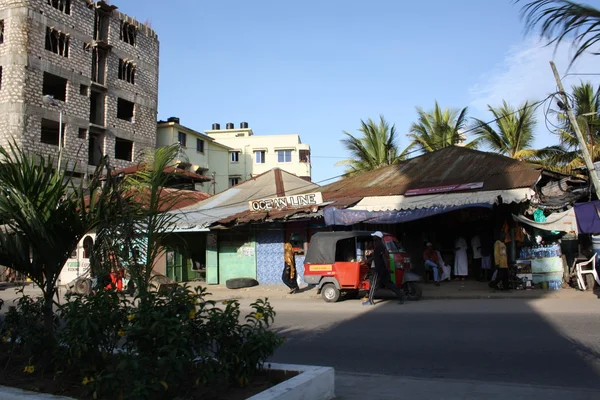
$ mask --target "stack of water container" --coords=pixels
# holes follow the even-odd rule
[[[563,265],[561,255],[561,249],[559,244],[553,244],[542,246],[521,248],[520,253],[520,258],[531,260],[531,265],[532,279],[533,283],[543,288],[547,288],[551,290],[558,290],[562,287],[563,271]]]

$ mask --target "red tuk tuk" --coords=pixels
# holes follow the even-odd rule
[[[341,296],[347,298],[356,298],[360,291],[369,291],[369,273],[372,267],[367,264],[364,253],[368,243],[373,243],[372,231],[342,231],[338,232],[319,232],[313,235],[304,261],[304,281],[308,284],[317,285],[317,290],[326,302],[337,302]],[[402,248],[395,236],[385,233],[383,239],[387,250],[390,262],[390,273],[393,282],[404,289],[409,300],[419,300],[422,294],[421,288],[414,282],[405,280],[405,271],[411,269],[410,259],[408,255]]]

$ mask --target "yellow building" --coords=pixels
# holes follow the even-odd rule
[[[225,129],[221,129],[220,124],[213,124],[212,129],[204,132],[217,142],[230,148],[228,158],[229,185],[233,186],[254,176],[259,175],[274,168],[279,168],[311,182],[310,145],[302,143],[299,134],[269,135],[255,135],[246,122],[241,122],[239,128],[235,128],[233,123],[227,123]]]
[[[163,147],[176,143],[180,143],[181,147],[180,153],[177,161],[179,167],[214,179],[213,182],[204,183],[197,189],[210,194],[222,192],[230,187],[229,175],[230,157],[231,149],[225,145],[219,143],[205,134],[181,125],[179,118],[172,117],[165,121],[159,121],[157,125],[157,147]]]

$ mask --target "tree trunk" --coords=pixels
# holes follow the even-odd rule
[[[43,307],[44,315],[44,327],[45,335],[49,341],[54,342],[54,317],[53,306],[54,288],[52,284],[51,280],[46,280],[46,288],[44,292],[44,309]]]

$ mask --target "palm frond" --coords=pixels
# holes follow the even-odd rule
[[[593,54],[599,54],[597,50],[593,50],[600,40],[600,10],[584,4],[568,0],[533,0],[522,6],[521,13],[525,20],[526,31],[529,32],[539,27],[541,36],[549,40],[549,44],[554,44],[556,49],[566,39],[572,40],[576,51],[571,60],[571,65],[584,53],[591,50]]]

